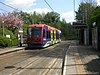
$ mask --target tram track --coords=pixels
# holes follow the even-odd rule
[[[35,75],[47,75],[45,74],[50,75],[52,75],[53,70],[56,70],[55,73],[56,71],[60,73],[58,74],[61,74],[61,68],[62,70],[61,64],[62,66],[63,51],[64,46],[62,46],[66,44],[64,43],[61,44],[55,44],[57,45],[51,48],[48,48],[40,50],[25,50],[25,53],[24,51],[20,54],[19,52],[18,55],[19,53],[22,57],[22,58],[16,54],[15,54],[13,55],[8,57],[8,58],[12,57],[14,59],[12,59],[13,61],[16,60],[14,63],[10,63],[6,66],[3,66],[3,70],[0,71],[0,75],[24,75],[25,72],[25,75],[33,75],[33,74]],[[27,55],[29,57],[24,57],[25,56]],[[5,60],[4,60],[5,61],[4,63],[8,62]],[[31,73],[32,73],[32,74],[28,74],[28,72]],[[16,56],[17,55],[17,57],[14,57],[14,55]],[[61,65],[58,67],[56,66]],[[21,60],[18,60],[19,59]]]
[[[41,58],[39,56],[37,59],[31,62],[24,67],[22,68],[25,69],[23,68],[28,68],[35,62],[41,60]],[[54,61],[50,62],[54,64],[50,64],[49,67],[44,67],[48,69],[52,67],[56,62],[57,58],[55,59],[54,60]],[[49,55],[51,51],[52,52],[54,50],[49,50],[48,54],[47,52],[46,52],[39,54],[40,56],[46,54],[44,55]],[[16,75],[22,72],[23,70],[20,70],[16,72],[11,75]],[[46,60],[44,57],[44,60],[42,58],[42,63],[45,59]],[[35,69],[40,69],[40,67],[38,68],[32,68]],[[45,74],[44,73],[43,71],[43,74],[39,74],[41,75]],[[46,72],[46,74],[47,74],[49,70]],[[55,48],[56,47],[52,48],[55,49]],[[50,49],[50,48],[49,47],[49,49]],[[47,50],[48,50],[48,49],[47,48]],[[45,51],[46,51],[46,50],[45,49]],[[43,68],[42,67],[42,69],[43,69]]]
[[[24,52],[18,53],[16,54],[16,53],[12,54],[10,56],[7,56],[7,55],[9,55],[9,54],[6,55],[7,56],[7,58],[6,57],[5,58],[1,58],[1,60],[3,60],[3,62],[0,62],[0,65],[3,65],[6,64],[6,66],[2,66],[0,67],[0,73],[2,71],[5,70],[5,67],[7,69],[7,68],[12,68],[13,65],[13,68],[15,68],[15,66],[14,65],[18,64],[18,63],[21,63],[28,60],[28,59],[30,59],[34,57],[29,55],[30,56],[24,59],[21,59],[21,57],[17,55],[17,54],[21,54],[23,56],[24,54],[21,53],[24,53]],[[33,50],[33,51],[36,51],[36,53],[34,54],[34,56],[37,56],[37,55],[42,55],[44,51],[44,52],[49,49],[42,49],[42,50]],[[11,60],[9,61],[7,59],[11,58]],[[14,63],[11,63],[12,60],[14,61]],[[42,51],[42,53],[40,53],[40,51]],[[21,59],[20,61],[18,61],[19,59]],[[28,50],[25,53],[27,53]],[[18,60],[15,62],[15,60]],[[38,57],[37,59],[40,58]],[[4,54],[3,56],[5,56]],[[15,56],[17,56],[16,58]],[[1,73],[0,75],[2,75]],[[31,51],[31,50],[30,50]],[[38,51],[39,51],[39,52]],[[46,52],[47,53],[47,52]],[[22,57],[23,58],[23,57]]]

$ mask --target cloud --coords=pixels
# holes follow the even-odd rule
[[[100,0],[97,0],[97,5],[100,5]]]
[[[36,0],[5,0],[5,3],[19,9],[24,10],[29,8],[35,4],[36,4]]]
[[[22,10],[29,13],[33,13],[35,10],[37,13],[42,14],[42,13],[45,13],[46,14],[47,12],[52,12],[48,9],[47,8],[34,8],[33,10],[31,7],[32,7],[33,5],[36,5],[36,0],[5,0],[5,3],[12,6],[13,7],[23,11]],[[61,13],[60,15],[61,15],[61,19],[65,19],[66,20],[66,22],[73,22],[74,21],[74,14],[73,14],[73,11],[67,12],[66,13]],[[32,10],[31,9],[32,9]]]
[[[47,14],[45,13],[50,12],[50,10],[46,8],[38,8],[30,10],[25,10],[25,12],[32,13],[35,11],[36,12],[40,14],[44,13]]]
[[[68,12],[60,14],[61,20],[64,19],[67,21],[65,22],[69,22],[67,23],[75,21],[74,18],[75,20],[74,13],[75,12],[71,11],[69,12]],[[37,9],[27,10],[23,12],[33,13],[34,11],[40,14],[45,13],[46,15],[47,12],[51,12],[49,9],[45,8],[35,8]]]
[[[69,23],[70,22],[76,21],[73,19],[75,19],[74,12],[72,11],[68,11],[70,12],[62,13],[61,16],[61,21],[63,19],[67,20],[65,21]]]

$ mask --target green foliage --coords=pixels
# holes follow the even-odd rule
[[[100,6],[99,6],[97,7],[96,7],[92,13],[90,18],[90,22],[96,22],[97,20],[100,21]]]
[[[100,6],[97,6],[93,11],[91,14],[91,16],[89,18],[89,23],[90,33],[92,33],[92,31],[93,23],[96,22],[98,28],[99,26],[100,28]]]
[[[13,38],[9,41],[11,42],[11,46],[18,46],[18,39],[14,38]]]
[[[41,14],[37,14],[35,11],[32,15],[32,19],[34,24],[41,23],[42,23],[44,15],[43,17],[43,13],[41,16]]]
[[[93,23],[96,22],[99,27],[100,25],[100,6],[97,6],[92,12],[89,18],[89,24],[88,22],[89,28],[90,33],[92,33],[92,31]]]
[[[2,46],[6,47],[10,44],[8,44],[9,40],[8,38],[0,36],[0,46]]]
[[[79,8],[77,12],[76,13],[76,20],[81,22],[82,23],[87,23],[92,12],[95,8],[95,6],[94,6],[90,3],[81,3],[79,6]]]
[[[58,22],[60,18],[60,15],[58,13],[54,12],[48,12],[44,17],[44,22],[47,23]]]
[[[18,44],[18,40],[16,39],[8,39],[10,38],[0,36],[0,46],[8,47],[9,46],[17,46]]]
[[[23,27],[23,34],[24,36],[27,35],[27,29],[28,25],[24,23],[22,29]]]
[[[1,32],[0,30],[0,46],[6,46],[4,47],[9,46],[14,46],[18,45],[18,41],[16,37],[18,36],[15,35],[9,30],[5,28],[4,29],[4,38],[2,34],[3,33],[2,30],[2,28],[0,28]],[[10,35],[10,38],[7,38],[6,35]]]
[[[62,31],[62,35],[64,40],[70,40],[77,39],[77,34],[75,28],[73,28],[73,27],[70,23],[66,23],[66,21],[64,19],[61,23],[61,29],[60,30]]]
[[[96,26],[97,26],[99,32],[100,26],[100,6],[97,6],[91,13],[89,17],[88,23],[89,27],[89,42],[91,46],[92,42],[92,33],[93,23],[96,22]]]

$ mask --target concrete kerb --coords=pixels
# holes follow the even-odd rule
[[[26,47],[23,47],[19,48],[10,48],[7,50],[8,49],[0,51],[0,55],[7,54],[8,53],[15,52],[20,50],[24,50],[25,48]]]
[[[63,74],[61,75],[66,75],[67,71],[66,72],[67,69],[66,64],[67,66],[68,58],[68,54],[71,47],[72,46],[74,46],[75,45],[76,47],[77,41],[70,41],[69,46],[67,49],[65,56],[64,66],[63,70]]]
[[[62,75],[66,75],[66,69],[67,61],[68,61],[67,58],[69,57],[67,57],[69,50],[70,46],[69,44],[68,50],[66,52],[64,64],[63,73]]]
[[[79,74],[80,75],[80,74],[83,74],[86,75],[86,71],[84,65],[77,65],[77,64],[83,64],[81,58],[80,58],[80,52],[78,51],[77,47],[80,47],[76,45],[77,43],[74,42],[71,42],[71,44],[69,46],[66,52],[66,55],[65,55],[64,68],[63,68],[63,74],[62,75],[69,75],[69,74],[72,75],[72,74]],[[67,66],[67,65],[72,65],[72,66]],[[75,54],[73,55],[73,54]],[[74,64],[72,65],[72,64]],[[74,65],[74,66],[73,66]]]

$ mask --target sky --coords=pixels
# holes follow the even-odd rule
[[[53,8],[53,11],[59,13],[62,20],[63,17],[66,21],[67,22],[73,22],[75,18],[74,7],[74,0],[46,0],[49,4],[51,7],[51,8],[46,4],[45,0],[0,0],[0,2],[2,2],[13,7],[18,9],[29,13],[33,13],[35,10],[37,13],[41,13],[39,14],[45,13],[46,15],[47,12],[51,12]],[[14,9],[11,8],[4,5],[0,3],[0,13],[5,12],[10,12],[14,10]],[[75,11],[77,11],[80,3],[82,0],[75,0]],[[100,0],[97,0],[98,4],[99,6],[100,4]]]

